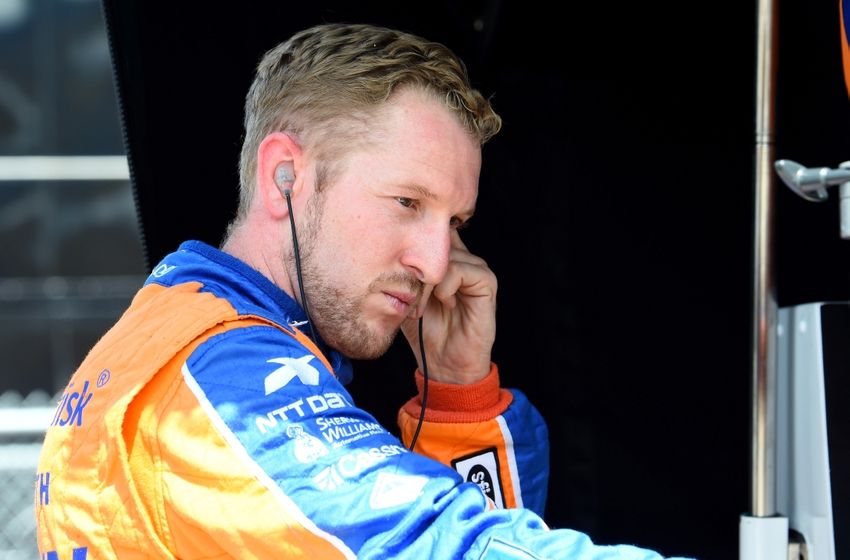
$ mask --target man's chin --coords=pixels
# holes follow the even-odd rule
[[[375,359],[385,354],[393,342],[400,328],[396,328],[387,334],[382,335],[377,333],[371,332],[367,334],[360,332],[352,336],[333,337],[332,339],[324,339],[327,344],[347,357],[351,359],[362,360],[368,360]]]

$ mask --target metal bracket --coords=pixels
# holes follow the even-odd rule
[[[778,175],[791,190],[808,201],[819,202],[825,201],[828,197],[827,189],[829,186],[840,185],[840,229],[842,239],[850,239],[850,161],[842,162],[837,170],[826,167],[814,168],[807,168],[794,161],[782,159],[775,162],[774,166]]]

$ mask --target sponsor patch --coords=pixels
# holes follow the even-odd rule
[[[401,475],[393,473],[381,472],[378,476],[372,490],[369,503],[373,510],[389,508],[413,502],[422,494],[422,490],[428,481],[427,477],[414,475]]]
[[[302,426],[295,424],[287,427],[286,433],[289,438],[294,440],[294,454],[296,459],[300,462],[304,464],[315,462],[318,458],[328,454],[328,450],[321,440],[305,432]]]
[[[353,406],[342,394],[334,392],[320,394],[298,399],[263,415],[257,415],[253,421],[262,435],[282,429],[278,426],[281,420],[287,422],[301,418],[310,413],[318,414],[331,409],[336,409]]]
[[[72,549],[71,560],[87,560],[87,547],[81,547]],[[44,553],[40,555],[41,560],[63,560],[59,556],[56,550]]]
[[[357,418],[342,416],[335,416],[331,417],[320,417],[315,420],[316,425],[321,432],[326,442],[336,449],[358,440],[371,436],[386,433],[386,430],[378,423]]]
[[[319,371],[308,363],[316,357],[308,354],[299,358],[283,357],[270,359],[267,363],[272,363],[281,364],[281,366],[266,377],[264,381],[265,394],[268,395],[284,387],[293,379],[297,377],[302,384],[316,386],[319,381]]]
[[[343,455],[333,464],[319,472],[312,480],[316,487],[321,490],[333,490],[349,480],[358,477],[360,474],[390,457],[399,455],[408,452],[406,448],[394,444],[390,445],[383,445],[366,450],[358,449]]]
[[[468,482],[472,482],[478,485],[482,492],[494,502],[502,510],[505,503],[500,476],[498,457],[495,448],[490,448],[479,452],[452,460],[452,467]]]
[[[39,496],[39,505],[49,505],[49,494],[50,472],[37,473],[37,488]]]
[[[333,490],[342,485],[344,481],[337,470],[335,466],[331,466],[324,469],[312,478],[314,485],[321,490]]]
[[[74,390],[74,382],[69,384],[58,405],[50,426],[82,426],[84,421],[84,411],[93,397],[93,393],[90,390],[90,383],[87,379],[83,385],[82,389],[79,391]]]
[[[155,278],[160,278],[164,276],[176,268],[176,265],[169,265],[162,263],[156,267],[152,272],[152,276],[157,277]]]

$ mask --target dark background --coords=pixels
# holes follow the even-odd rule
[[[470,248],[486,259],[500,279],[499,332],[495,354],[505,384],[527,392],[549,423],[552,448],[548,524],[588,531],[597,543],[629,542],[675,554],[722,560],[737,557],[737,518],[748,509],[755,28],[756,3],[564,3],[558,7],[539,1],[313,3],[311,7],[279,2],[204,4],[105,0],[133,177],[150,265],[189,237],[217,244],[236,208],[243,101],[261,54],[301,28],[324,21],[370,22],[404,29],[447,44],[466,61],[474,84],[489,96],[504,120],[503,132],[485,147],[478,212],[464,238]],[[838,3],[781,0],[777,156],[832,168],[850,157],[850,108],[841,73]],[[776,259],[779,304],[850,299],[850,246],[838,239],[837,193],[825,204],[809,204],[778,185]],[[381,361],[358,364],[351,394],[386,425],[393,425],[398,404],[413,394],[413,357],[398,343]]]

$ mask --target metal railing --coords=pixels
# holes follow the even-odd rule
[[[19,403],[14,403],[21,398],[10,392],[0,395],[0,461],[0,535],[0,560],[29,560],[38,557],[34,503],[34,489],[37,466],[45,429],[51,419],[55,409],[46,393],[34,393]]]

